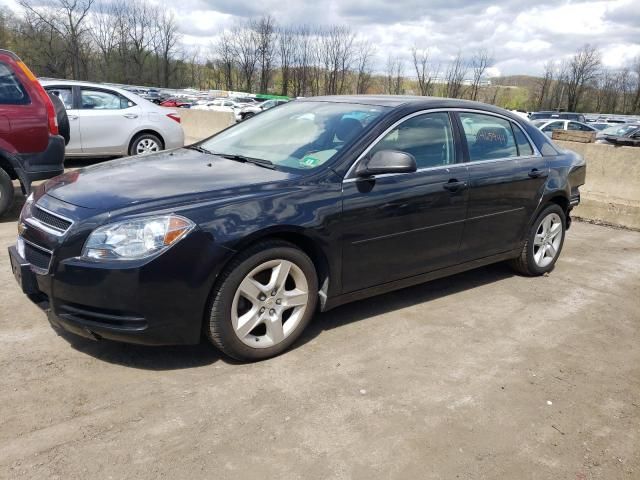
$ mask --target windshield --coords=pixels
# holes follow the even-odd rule
[[[319,167],[336,155],[340,150],[355,141],[369,124],[389,109],[386,107],[341,103],[295,101],[266,111],[250,119],[220,133],[202,143],[200,146],[213,153],[229,156],[237,156],[270,161],[276,166],[300,170],[306,170]]]
[[[604,134],[616,136],[623,136],[633,130],[637,129],[639,125],[627,125],[623,126],[615,126],[607,128],[601,132]]]

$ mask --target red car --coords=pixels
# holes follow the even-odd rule
[[[29,193],[33,181],[47,179],[63,173],[64,167],[65,141],[59,132],[56,111],[51,99],[33,74],[19,58],[12,52],[0,49],[0,216],[12,206],[14,195],[13,180],[19,180],[24,193]]]
[[[166,107],[179,108],[189,108],[191,107],[191,103],[175,98],[170,98],[160,103],[160,106]]]

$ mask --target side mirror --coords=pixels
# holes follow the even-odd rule
[[[374,175],[394,173],[409,173],[417,171],[417,166],[415,158],[409,153],[393,150],[382,150],[374,154],[370,159],[360,162],[356,170],[356,175],[360,177],[366,177]]]

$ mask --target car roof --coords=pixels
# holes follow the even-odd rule
[[[44,86],[56,85],[65,86],[81,86],[95,88],[104,88],[108,89],[127,95],[135,94],[136,93],[131,91],[120,87],[108,84],[88,82],[72,80],[41,79],[39,79],[40,83]]]
[[[337,95],[333,96],[327,96],[309,97],[293,100],[299,102],[323,102],[348,103],[395,108],[409,106],[419,109],[430,109],[443,108],[447,109],[458,108],[480,110],[500,114],[518,120],[522,120],[522,118],[507,110],[484,103],[467,100],[455,99],[438,97],[420,96],[392,95]]]

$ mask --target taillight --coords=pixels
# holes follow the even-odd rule
[[[167,114],[166,116],[179,123],[181,123],[181,119],[179,115],[175,113],[169,113],[171,114]]]
[[[17,64],[29,80],[44,103],[47,111],[49,131],[51,135],[59,135],[57,116],[53,103],[45,90],[31,71],[22,61],[18,61]]]

